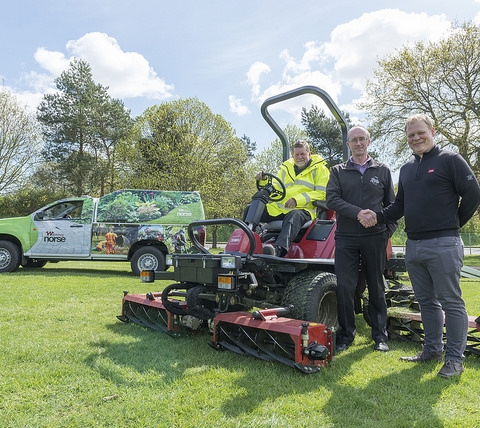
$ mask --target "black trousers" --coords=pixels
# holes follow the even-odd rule
[[[368,312],[372,328],[372,338],[376,343],[387,341],[387,332],[386,328],[387,318],[387,311],[385,293],[384,273],[386,258],[386,247],[388,240],[388,232],[360,237],[344,236],[336,236],[335,265],[335,271],[337,278],[337,305],[338,319],[340,328],[336,336],[337,342],[349,345],[353,342],[356,332],[354,305],[355,294],[359,276],[359,264],[361,259],[362,269],[365,275],[368,289]]]
[[[260,222],[268,222],[276,220],[282,220],[282,228],[274,244],[283,248],[288,251],[293,240],[298,234],[305,223],[311,220],[311,213],[302,209],[294,209],[286,214],[281,214],[277,216],[271,216],[265,209]]]

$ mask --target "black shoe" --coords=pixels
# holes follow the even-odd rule
[[[336,353],[339,353],[344,351],[348,349],[349,347],[349,345],[342,343],[338,343],[336,346]]]
[[[286,250],[282,247],[277,245],[273,246],[271,244],[267,244],[265,245],[264,245],[262,250],[263,254],[272,255],[272,256],[281,257],[285,256],[287,254],[287,250]]]
[[[445,378],[449,378],[457,376],[460,376],[463,371],[464,371],[464,367],[462,362],[447,360],[444,364],[439,372],[438,371],[438,376],[444,377]]]
[[[388,352],[389,350],[388,344],[385,342],[379,342],[375,344],[374,349],[375,350],[377,351]]]
[[[272,245],[268,244],[264,246],[262,252],[263,250],[263,254],[273,255],[277,255],[274,253],[276,252],[274,247]]]

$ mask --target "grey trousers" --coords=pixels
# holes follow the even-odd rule
[[[445,318],[446,336],[445,360],[462,362],[466,343],[468,327],[468,318],[460,287],[460,272],[463,265],[464,247],[461,238],[453,236],[422,240],[407,240],[405,260],[408,273],[417,299],[420,307],[425,334],[424,352],[428,354],[440,354],[443,349],[443,327]]]

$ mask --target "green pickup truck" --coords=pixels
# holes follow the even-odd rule
[[[8,218],[0,219],[0,272],[14,272],[21,266],[41,268],[48,262],[75,260],[130,261],[132,272],[138,276],[142,270],[164,271],[166,267],[165,256],[171,252],[182,252],[187,250],[188,244],[184,230],[190,222],[204,219],[204,211],[199,192],[146,190],[119,190],[98,198],[84,197],[62,199],[46,206],[25,217]],[[200,228],[196,231],[200,241],[205,241],[205,228]]]

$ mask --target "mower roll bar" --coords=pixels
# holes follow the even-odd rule
[[[341,127],[343,144],[343,156],[345,161],[348,157],[348,148],[346,145],[348,129],[347,123],[342,113],[330,96],[323,90],[314,86],[303,86],[284,93],[273,96],[265,100],[261,106],[261,113],[263,117],[280,139],[283,147],[283,161],[287,160],[290,156],[289,143],[286,135],[268,111],[268,107],[274,104],[296,97],[306,94],[311,94],[316,95],[323,100]],[[200,226],[226,224],[234,224],[244,231],[250,243],[248,256],[252,257],[256,247],[256,242],[252,231],[245,222],[230,218],[223,219],[209,219],[190,223],[188,227],[188,235],[193,245],[203,254],[211,254],[199,241],[193,230],[195,226]],[[326,210],[326,205],[320,201],[316,201],[315,205],[319,208]]]
[[[344,160],[348,160],[348,148],[346,145],[348,129],[347,123],[342,113],[330,96],[323,90],[314,86],[304,86],[293,90],[270,97],[263,102],[261,106],[261,113],[263,117],[269,125],[279,137],[283,147],[283,161],[284,161],[290,158],[289,144],[288,139],[283,131],[277,123],[272,117],[268,111],[268,107],[273,104],[306,94],[313,94],[319,96],[325,103],[341,127],[343,144],[343,156]]]
[[[232,218],[225,218],[223,219],[212,219],[200,220],[191,222],[188,226],[188,235],[192,243],[201,253],[206,254],[210,254],[209,250],[204,247],[199,241],[196,235],[193,230],[195,226],[219,225],[222,224],[233,224],[242,229],[245,233],[249,240],[250,245],[249,247],[248,256],[252,257],[256,247],[256,243],[255,238],[252,231],[247,224],[242,221]]]

